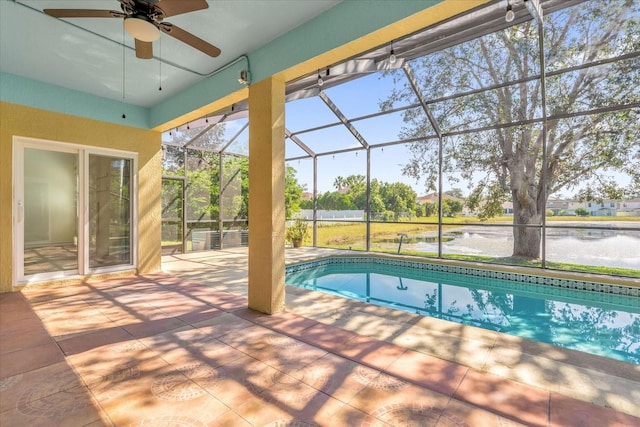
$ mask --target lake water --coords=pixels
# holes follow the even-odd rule
[[[611,230],[559,229],[547,228],[546,257],[547,261],[599,266],[604,266],[640,270],[640,231]],[[500,257],[509,257],[513,250],[513,235],[510,227],[496,227],[464,226],[453,230],[445,229],[443,235],[443,254],[478,255]],[[402,248],[406,250],[414,250],[426,252],[438,252],[437,243],[432,235],[410,236],[417,238],[417,242],[403,243]],[[640,222],[595,223],[591,224],[580,223],[579,226],[590,225],[601,226],[638,227]]]

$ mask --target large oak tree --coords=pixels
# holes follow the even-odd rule
[[[448,180],[461,179],[469,184],[469,204],[483,219],[502,213],[503,201],[513,201],[514,257],[539,258],[542,222],[549,196],[564,191],[579,193],[586,199],[637,197],[640,187],[640,2],[632,0],[612,0],[605,2],[593,0],[549,14],[544,19],[544,46],[547,100],[546,147],[543,126],[542,92],[537,23],[531,20],[451,47],[408,63],[424,96],[429,100],[441,100],[428,105],[444,135],[443,141],[444,171]],[[402,138],[430,138],[410,145],[411,157],[403,172],[412,177],[424,179],[427,188],[435,190],[438,177],[438,140],[434,138],[435,131],[420,108],[405,112]],[[396,87],[391,96],[380,105],[385,110],[401,102],[415,102],[416,97],[403,72],[396,70]],[[632,182],[621,186],[618,174],[626,175]]]

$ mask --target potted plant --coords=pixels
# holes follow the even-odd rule
[[[292,246],[296,248],[301,246],[303,241],[309,234],[308,227],[306,221],[302,218],[297,218],[291,225],[286,228],[286,240],[291,242]]]

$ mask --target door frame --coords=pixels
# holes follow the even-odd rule
[[[90,274],[105,273],[133,269],[137,268],[138,258],[138,154],[134,152],[71,143],[18,136],[13,136],[12,181],[12,247],[13,259],[12,278],[13,286],[22,286],[31,283],[74,277],[82,277]],[[77,232],[78,269],[74,270],[49,272],[25,276],[24,271],[24,153],[24,148],[29,148],[50,151],[73,153],[78,154],[77,187]],[[88,241],[89,237],[88,172],[88,162],[90,154],[114,157],[121,157],[131,161],[131,224],[130,228],[131,238],[130,244],[131,258],[131,263],[114,266],[95,268],[89,268]]]

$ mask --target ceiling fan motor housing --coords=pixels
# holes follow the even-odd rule
[[[133,14],[135,15],[124,17],[124,26],[126,31],[133,37],[138,40],[146,42],[152,42],[156,40],[160,37],[160,32],[157,25],[146,16],[138,14]]]

